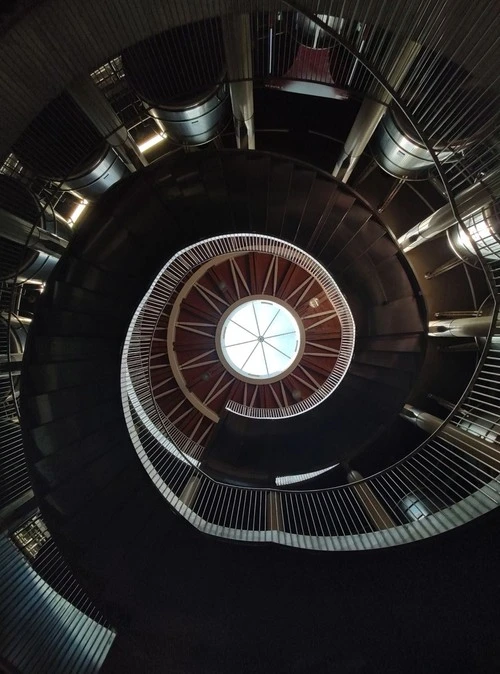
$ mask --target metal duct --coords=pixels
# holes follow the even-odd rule
[[[390,94],[380,86],[375,86],[375,92],[376,100],[365,97],[357,116],[333,171],[333,175],[340,178],[343,182],[347,182],[366,147],[370,141],[392,98]],[[387,80],[391,87],[397,89],[405,77],[422,47],[417,43],[411,40],[405,40],[394,55]]]
[[[429,322],[429,336],[436,337],[484,337],[488,335],[492,320],[492,316],[478,316],[475,317],[444,319]]]
[[[471,84],[468,73],[453,63],[435,55],[428,50],[424,50],[417,59],[407,79],[410,83],[405,87],[403,83],[404,97],[410,101],[408,109],[415,108],[414,117],[441,164],[451,160],[457,152],[466,148],[479,133],[485,134],[488,122],[484,109],[488,107],[490,101],[485,99],[484,92]],[[398,109],[392,108],[386,112],[374,138],[373,150],[375,159],[381,168],[396,178],[403,178],[409,180],[423,178],[434,166],[433,157],[411,125]],[[419,72],[420,64],[430,58],[436,59],[440,69],[440,75],[431,81],[421,81],[413,75]],[[443,128],[443,120],[453,120],[464,107],[475,111],[474,119],[468,123],[465,131],[454,122],[449,123]],[[440,99],[443,88],[447,88],[451,91],[444,100]],[[431,102],[440,101],[439,105]]]
[[[70,226],[56,219],[53,209],[49,207],[43,209],[29,189],[16,178],[0,174],[0,241],[1,249],[0,260],[1,264],[0,280],[16,280],[21,283],[28,281],[42,283],[46,281],[71,235]]]
[[[473,184],[455,196],[455,202],[462,219],[473,227],[471,235],[478,243],[478,245],[490,248],[485,254],[497,254],[494,242],[498,236],[498,224],[497,207],[490,204],[500,196],[500,173],[495,169],[482,177]],[[397,240],[405,253],[444,232],[457,222],[451,204],[446,204],[409,230]],[[478,211],[483,211],[484,215],[472,218]]]
[[[206,143],[218,136],[225,127],[230,117],[229,92],[227,84],[223,82],[225,73],[220,23],[217,19],[178,27],[143,41],[125,50],[122,55],[123,68],[130,85],[145,104],[150,115],[157,120],[168,135],[177,143],[194,146]]]
[[[32,122],[13,146],[13,151],[22,164],[36,176],[61,183],[61,190],[77,190],[85,199],[94,200],[113,185],[128,174],[128,170],[113,150],[98,132],[72,98],[65,93],[52,101]]]
[[[422,173],[433,168],[434,162],[431,153],[414,132],[401,113],[394,109],[386,112],[377,129],[374,139],[374,157],[380,167],[394,177],[408,179],[420,177]],[[448,149],[441,149],[437,146],[435,149],[440,162],[445,162],[452,158],[454,150]]]

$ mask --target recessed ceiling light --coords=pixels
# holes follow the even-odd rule
[[[166,140],[167,136],[165,135],[155,134],[143,142],[137,145],[141,152],[145,152],[154,147],[165,140]]]
[[[81,216],[83,212],[86,208],[89,202],[85,199],[76,206],[68,219],[68,224],[72,227],[77,221]]]

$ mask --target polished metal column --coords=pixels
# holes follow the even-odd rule
[[[435,278],[465,263],[460,257],[454,257],[430,271],[425,273],[425,278],[428,280]]]
[[[500,172],[496,169],[483,177],[478,182],[464,190],[455,197],[455,202],[462,220],[469,217],[492,202],[496,198],[500,197]],[[452,226],[457,222],[450,204],[446,204],[416,225],[397,240],[404,252],[407,252],[442,233]]]
[[[377,85],[372,97],[364,99],[342,151],[333,171],[333,175],[346,183],[366,147],[392,99],[392,97],[381,85]],[[414,41],[406,41],[397,52],[393,59],[392,66],[388,68],[387,81],[392,88],[397,90],[422,47]]]
[[[281,495],[279,492],[271,491],[267,493],[266,514],[266,529],[269,531],[283,531],[283,519],[281,501]]]
[[[236,135],[236,141],[238,149],[255,149],[254,106],[251,38],[250,19],[248,14],[231,14],[223,17],[223,35],[232,109]]]
[[[148,164],[148,162],[105,96],[89,76],[76,81],[68,88],[68,92],[83,112],[121,158],[129,170],[133,172]]]
[[[475,317],[443,319],[429,322],[429,336],[434,337],[487,337],[490,328],[492,319],[492,316],[479,316]]]
[[[458,426],[448,423],[439,434],[440,439],[446,441],[454,447],[494,469],[496,471],[500,471],[500,449],[496,429],[499,420],[487,412],[479,412],[477,416],[465,416]],[[444,421],[435,416],[410,405],[406,405],[400,416],[430,434],[436,431]]]
[[[350,470],[347,476],[349,483],[353,483],[352,488],[360,500],[367,515],[376,529],[387,529],[396,526],[393,520],[372,490],[366,482],[358,482],[364,478],[358,471]]]
[[[180,501],[184,503],[188,508],[191,508],[196,498],[200,485],[200,477],[194,473],[189,479],[182,492],[180,496]]]

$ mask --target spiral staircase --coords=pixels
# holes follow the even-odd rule
[[[493,8],[488,1],[465,7],[462,22],[456,5],[417,6],[402,0],[390,8],[375,2],[361,11],[357,3],[223,2],[139,6],[119,2],[121,21],[110,23],[112,2],[79,9],[46,1],[4,17],[2,87],[15,83],[3,100],[0,145],[5,160],[0,174],[1,300],[0,333],[1,559],[8,572],[0,590],[2,668],[18,672],[112,671],[115,633],[131,641],[137,672],[166,656],[156,625],[167,621],[173,671],[196,671],[189,639],[154,593],[174,606],[181,596],[190,619],[197,613],[196,594],[209,612],[210,596],[201,580],[181,592],[183,565],[191,547],[216,545],[219,558],[260,566],[269,547],[291,558],[302,550],[351,553],[417,543],[468,524],[468,531],[499,504],[497,297],[500,279],[498,129]],[[234,634],[249,623],[239,616],[228,633],[227,662],[217,671],[233,671],[244,641]],[[287,311],[297,327],[292,348],[269,330],[280,311]],[[197,643],[219,638],[221,625],[205,627],[199,619],[190,638]],[[160,559],[176,544],[180,551],[166,556],[180,595],[167,583]],[[235,323],[242,307],[252,311],[256,322]],[[237,326],[238,344],[225,339],[231,320]],[[28,33],[36,50],[29,54],[20,46]],[[157,653],[148,660],[143,647],[151,638]],[[263,664],[249,657],[251,671],[267,671]],[[325,660],[296,671],[321,671]],[[261,331],[256,311],[270,317]],[[246,578],[257,598],[259,584]],[[234,345],[245,355],[236,364]]]

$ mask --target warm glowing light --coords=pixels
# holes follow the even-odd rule
[[[154,147],[165,140],[166,140],[166,135],[155,134],[146,140],[142,143],[138,144],[138,147],[141,152],[147,152],[150,148]]]
[[[84,199],[84,200],[79,203],[75,208],[71,214],[68,220],[68,225],[73,226],[81,216],[88,204],[88,201]]]

